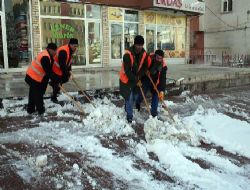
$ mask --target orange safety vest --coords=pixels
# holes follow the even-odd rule
[[[154,53],[150,53],[150,56],[149,55],[150,59],[148,59],[149,63],[148,61],[149,68],[151,66],[152,62],[152,58],[151,57],[154,57],[155,54]],[[159,71],[157,80],[156,85],[157,86],[159,84],[160,80],[161,71],[160,73]],[[163,59],[163,67],[161,68],[167,67],[166,61]]]
[[[59,56],[59,52],[62,50],[66,51],[67,55],[66,64],[68,67],[71,65],[71,60],[73,59],[70,59],[70,47],[67,45],[66,45],[59,47],[57,50],[57,52],[55,56],[54,57],[54,63],[52,67],[52,71],[59,76],[62,76],[63,74],[60,68],[58,56]]]
[[[28,75],[34,80],[38,82],[41,82],[43,78],[46,74],[41,64],[41,59],[45,56],[47,56],[49,59],[51,64],[51,61],[50,56],[47,50],[44,50],[38,54],[36,58],[32,61],[30,66],[28,68],[26,74]]]
[[[122,67],[120,71],[120,79],[123,83],[127,84],[129,80],[125,72],[124,67],[124,63],[122,63]],[[147,55],[148,54],[144,51],[143,55],[141,59],[137,73],[139,72],[142,66]],[[129,54],[131,63],[131,71],[134,63],[134,58],[132,54],[129,50],[126,50],[125,54]]]

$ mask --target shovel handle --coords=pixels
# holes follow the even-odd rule
[[[154,88],[157,93],[158,97],[159,97],[160,94],[156,86],[151,77],[149,73],[147,73],[147,75],[151,82]],[[163,100],[160,101],[163,103],[163,107],[168,113],[171,119],[174,121],[173,117],[170,113],[166,104]]]
[[[80,87],[74,77],[72,75],[72,80],[77,88],[79,89],[77,90],[81,90],[80,91],[87,99],[91,104],[95,107],[95,106],[88,96],[87,95]]]
[[[150,116],[150,113],[151,115],[149,108],[149,106],[146,99],[145,95],[141,86],[139,86],[140,90],[144,100],[146,106]]]
[[[74,103],[79,110],[82,114],[83,116],[85,113],[84,111],[77,101],[75,101],[71,95],[69,95],[67,91],[60,85],[59,86],[59,87],[66,96],[73,102],[74,102]]]

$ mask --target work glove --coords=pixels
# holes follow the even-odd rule
[[[159,100],[162,101],[164,100],[164,93],[165,92],[161,91],[159,93]]]
[[[150,75],[150,71],[148,69],[146,72],[147,77],[148,76]]]
[[[141,80],[138,80],[137,85],[139,87],[143,86],[142,85]]]

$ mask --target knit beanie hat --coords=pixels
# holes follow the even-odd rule
[[[134,39],[134,44],[140,45],[144,45],[144,39],[141,35],[137,35]]]
[[[57,50],[57,45],[54,43],[50,43],[47,45],[47,49]]]
[[[73,44],[78,45],[78,39],[74,38],[71,38],[69,42],[69,44]]]

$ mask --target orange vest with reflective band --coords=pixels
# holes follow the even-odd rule
[[[66,51],[67,57],[66,64],[68,68],[71,64],[70,55],[70,47],[67,45],[65,45],[60,47],[57,50],[57,52],[55,56],[54,57],[54,63],[52,67],[52,71],[56,74],[60,76],[64,75],[63,74],[60,68],[58,56],[59,56],[59,52],[62,50]]]
[[[155,55],[154,53],[150,53],[150,57],[149,55],[150,59],[148,59],[148,67],[150,67],[152,63],[152,60]],[[160,80],[161,71],[160,73],[159,71],[157,80],[156,85],[157,86],[159,84]],[[161,68],[167,67],[166,61],[163,59],[163,67]]]
[[[120,79],[123,83],[127,84],[129,80],[125,72],[124,67],[124,63],[122,63],[122,67],[120,71]],[[142,66],[147,55],[148,54],[144,51],[143,55],[141,59],[137,73],[139,72]],[[128,49],[127,51],[126,49],[125,54],[129,54],[131,63],[131,71],[134,63],[134,58],[132,54]]]
[[[26,74],[28,75],[34,80],[38,82],[41,82],[43,78],[46,74],[41,64],[41,59],[45,56],[47,56],[49,59],[51,64],[51,61],[50,56],[47,50],[43,50],[45,51],[40,52],[37,56],[31,63],[31,64],[28,68]]]

